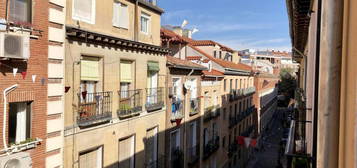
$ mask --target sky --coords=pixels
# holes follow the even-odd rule
[[[158,0],[158,5],[166,11],[162,16],[162,25],[181,25],[184,19],[189,22],[185,28],[191,29],[196,28],[200,30],[192,36],[193,39],[200,40],[214,40],[236,50],[250,49],[263,50],[269,49],[289,51],[291,50],[289,31],[287,12],[285,2],[285,0]]]

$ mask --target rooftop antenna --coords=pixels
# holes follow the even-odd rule
[[[185,19],[182,24],[181,27],[182,28],[184,28],[188,23],[189,22]]]
[[[193,28],[192,33],[193,34],[199,31],[199,29],[195,28]]]

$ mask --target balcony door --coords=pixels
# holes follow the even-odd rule
[[[196,121],[195,121],[191,123],[190,126],[190,134],[191,132],[190,141],[190,147],[192,150],[192,156],[196,156],[197,152],[196,149],[193,148],[196,148],[197,142],[197,125]]]
[[[157,167],[158,143],[158,135],[157,137],[158,128],[157,127],[147,130],[147,133],[145,147],[145,153],[146,165],[153,168]]]
[[[180,149],[180,130],[178,129],[176,130],[171,132],[170,139],[170,147],[171,159],[172,159],[175,152]]]

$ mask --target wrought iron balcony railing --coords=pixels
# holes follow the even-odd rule
[[[194,98],[196,99],[191,99],[190,102],[190,115],[194,115],[199,113],[199,109],[200,99],[198,98]]]
[[[78,126],[82,127],[86,127],[94,125],[96,125],[108,122],[112,119],[112,92],[106,92],[88,93],[85,91],[78,94],[79,98],[78,113],[77,122]]]
[[[243,94],[246,95],[254,94],[256,90],[257,89],[253,86],[254,87],[251,87],[244,89]]]
[[[183,110],[184,108],[183,101],[182,101],[178,98],[174,98],[172,99],[171,110],[171,120],[172,122],[178,119],[182,119],[184,117]]]
[[[156,160],[153,160],[145,161],[144,167],[147,168],[165,168],[165,157],[163,155],[159,156]]]
[[[230,116],[229,119],[229,128],[231,128],[237,124],[238,122],[237,121],[237,117],[235,116]]]
[[[220,107],[216,105],[217,106],[212,106],[205,108],[204,117],[204,122],[207,122],[219,116],[220,116]]]
[[[237,99],[235,99],[236,91],[235,89],[232,89],[229,94],[228,97],[229,95],[229,101],[231,102],[235,100]]]
[[[164,106],[164,91],[162,87],[158,88],[147,88],[146,91],[146,102],[145,106],[147,111],[150,112],[162,109]]]
[[[117,112],[118,117],[121,119],[127,118],[138,115],[142,112],[142,90],[129,90],[125,91],[119,91],[119,108]]]
[[[219,147],[220,141],[219,136],[216,136],[214,137],[210,140],[209,140],[207,144],[204,145],[203,154],[203,159],[206,159],[215,152],[219,149]]]
[[[200,147],[199,144],[197,144],[189,148],[188,149],[187,153],[188,152],[187,156],[188,162],[189,165],[193,165],[198,162],[200,154],[199,150],[200,152],[199,147]]]
[[[238,150],[238,144],[234,142],[230,144],[228,148],[228,156],[230,157],[234,156],[232,155],[235,154]]]

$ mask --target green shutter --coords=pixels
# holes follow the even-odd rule
[[[81,60],[81,80],[90,81],[99,81],[99,61],[95,60]]]
[[[123,60],[120,64],[120,81],[122,82],[126,82],[131,83],[132,81],[132,62],[124,61]]]
[[[159,65],[159,64],[160,63],[156,62],[149,61],[148,64],[148,71],[159,71],[160,70]]]

